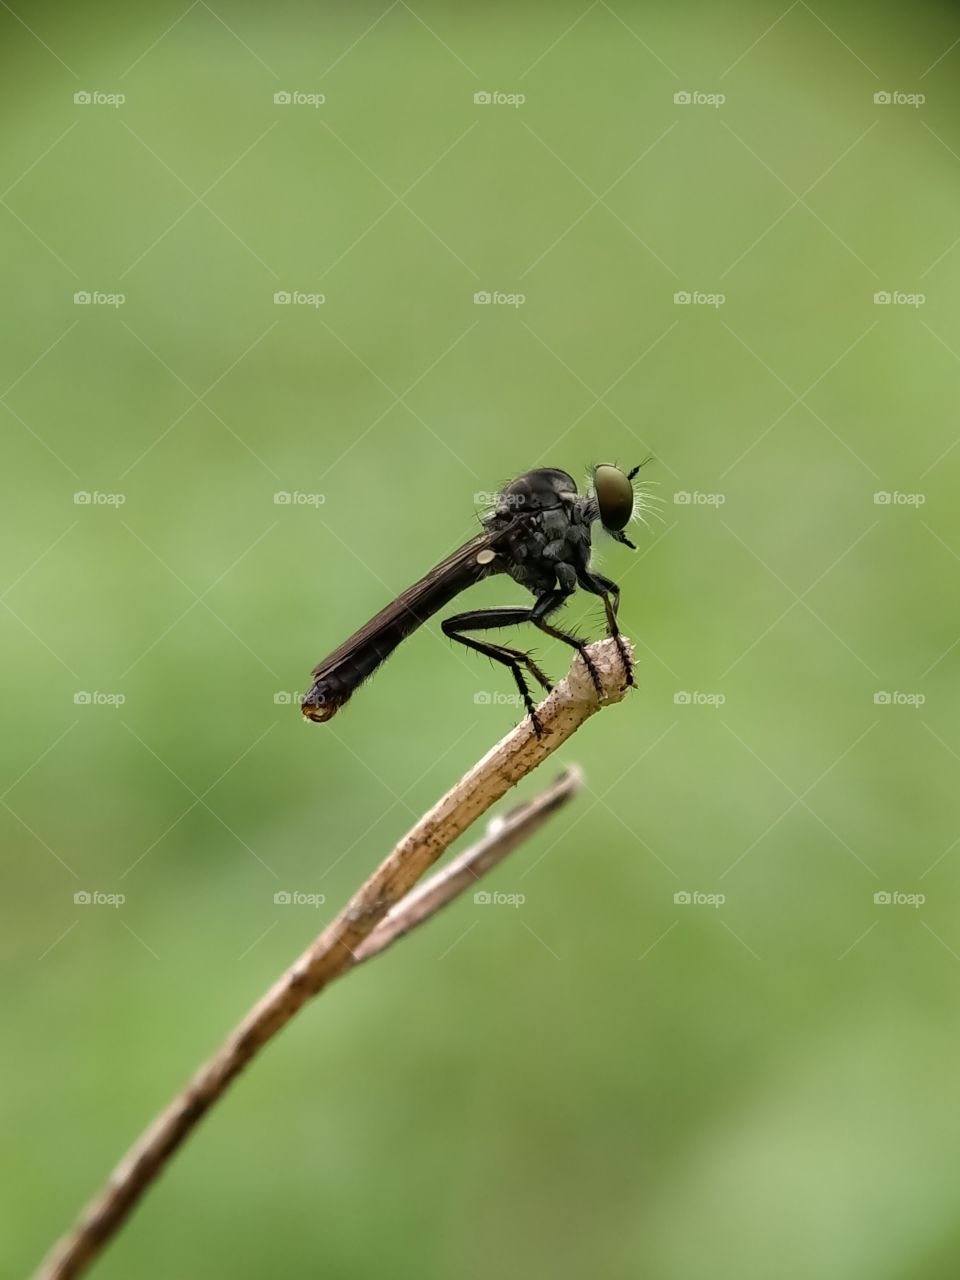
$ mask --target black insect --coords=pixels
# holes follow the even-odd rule
[[[632,483],[640,466],[627,473],[612,464],[594,467],[592,490],[581,496],[572,477],[562,470],[538,469],[523,474],[500,491],[493,509],[483,520],[483,531],[453,553],[381,611],[313,670],[313,685],[302,701],[303,715],[316,722],[328,721],[404,639],[465,589],[494,574],[506,573],[537,597],[532,607],[498,607],[461,613],[443,620],[441,629],[450,638],[510,668],[537,737],[543,731],[524,675],[524,670],[548,691],[552,684],[527,652],[469,635],[527,622],[578,650],[599,693],[601,680],[583,639],[550,623],[549,619],[579,587],[603,599],[608,632],[616,642],[629,684],[634,684],[632,664],[616,624],[620,593],[617,583],[590,568],[591,526],[598,521],[613,539],[635,550],[624,531],[635,512],[644,510],[644,501]]]

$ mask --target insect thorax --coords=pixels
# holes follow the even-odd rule
[[[572,591],[577,585],[577,570],[588,568],[590,555],[590,527],[588,522],[581,520],[579,506],[574,505],[540,511],[524,516],[508,535],[500,559],[504,569],[519,584],[538,595],[559,586],[566,591]],[[503,527],[511,522],[499,514],[492,517],[491,527]]]

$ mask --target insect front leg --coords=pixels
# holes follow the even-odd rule
[[[614,581],[597,572],[582,570],[578,575],[578,581],[583,589],[600,597],[604,605],[609,636],[614,639],[624,668],[627,684],[635,687],[633,663],[621,636],[617,621],[620,598],[620,589]]]

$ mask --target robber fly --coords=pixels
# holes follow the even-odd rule
[[[459,548],[386,607],[314,669],[312,687],[302,701],[303,716],[321,723],[333,717],[404,639],[467,588],[495,574],[505,573],[537,597],[532,607],[501,607],[472,610],[442,620],[441,628],[447,636],[509,668],[538,738],[542,730],[524,672],[549,692],[552,685],[528,652],[476,637],[476,633],[526,623],[578,650],[600,696],[601,679],[582,639],[552,624],[549,619],[579,587],[603,600],[608,633],[616,643],[629,685],[634,683],[632,664],[616,624],[620,593],[617,583],[590,568],[591,526],[598,521],[613,539],[636,550],[624,531],[633,516],[646,506],[633,481],[641,467],[625,472],[612,464],[593,467],[591,490],[582,496],[572,476],[557,469],[537,469],[517,477],[499,493],[493,510],[482,519],[483,531]]]

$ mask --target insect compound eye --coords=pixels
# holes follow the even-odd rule
[[[627,475],[617,467],[612,465],[600,465],[595,468],[593,479],[600,519],[605,528],[615,531],[623,530],[630,520],[633,513],[634,503],[634,494],[633,487]]]

